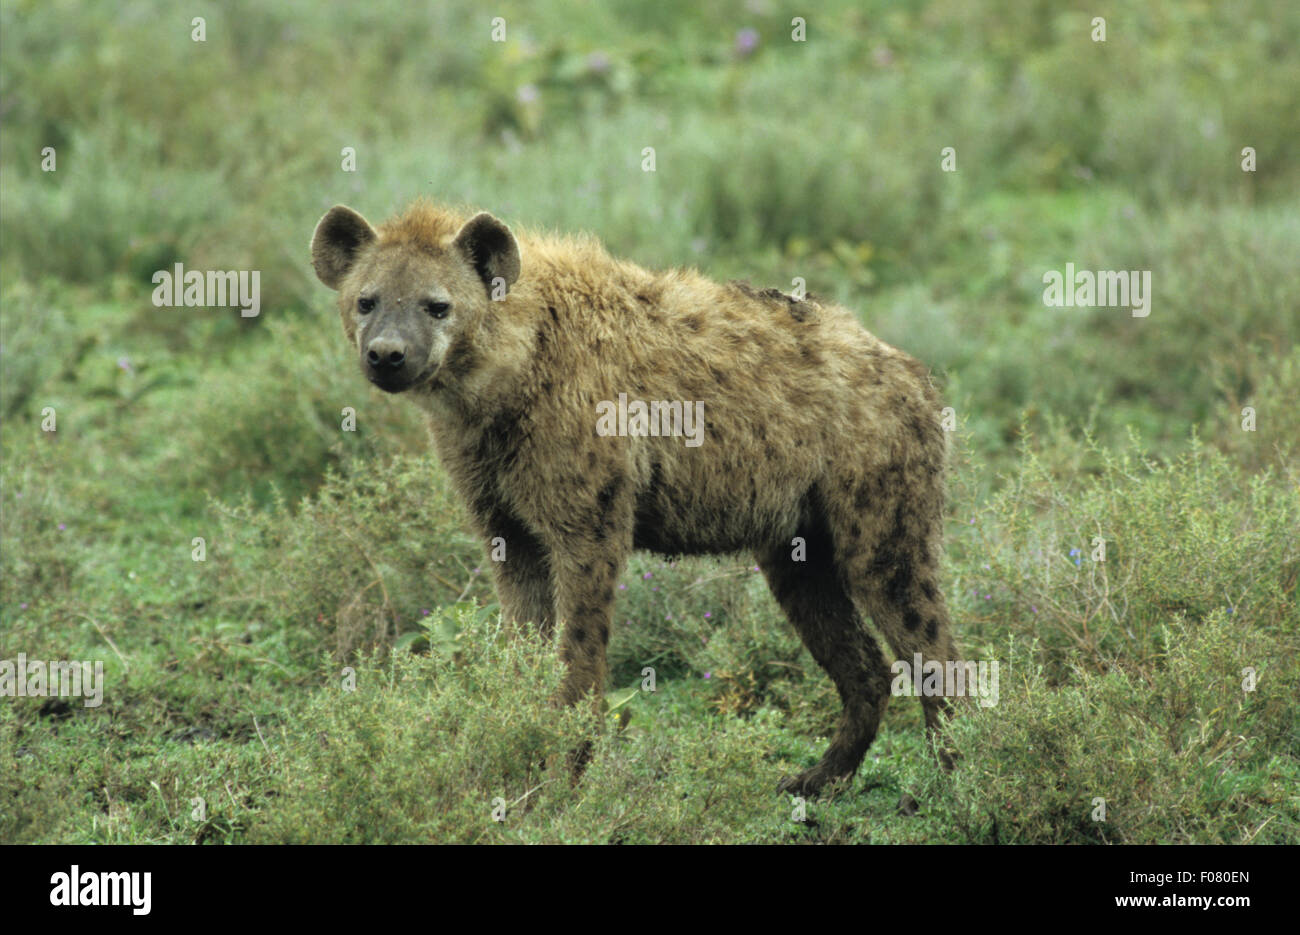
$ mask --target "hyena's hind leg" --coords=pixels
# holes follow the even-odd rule
[[[942,765],[952,767],[952,754],[945,748],[944,729],[955,709],[949,677],[950,663],[960,663],[948,609],[938,582],[938,560],[941,553],[941,514],[911,505],[900,498],[885,515],[893,517],[883,524],[883,532],[874,543],[859,542],[846,559],[850,574],[849,589],[856,603],[880,631],[900,661],[907,663],[909,674],[919,658],[924,671],[925,663],[937,662],[943,670],[942,693],[920,695],[927,730]]]
[[[794,561],[789,543],[777,545],[759,556],[759,563],[777,600],[814,659],[829,673],[844,705],[839,723],[829,746],[816,766],[780,782],[781,791],[813,796],[831,781],[853,777],[874,737],[889,696],[889,670],[881,650],[864,625],[846,589],[834,558],[832,540],[820,516],[814,523],[801,526],[798,533],[805,540],[805,561]]]
[[[830,518],[840,561],[846,572],[846,586],[855,605],[883,635],[898,660],[907,664],[909,674],[919,653],[921,663],[938,662],[947,675],[948,663],[959,661],[948,609],[939,587],[938,568],[941,557],[945,494],[942,472],[942,435],[928,447],[928,457],[880,466],[874,470],[836,478],[837,483],[828,484]],[[942,732],[955,707],[946,692],[951,687],[946,678],[942,684],[945,694],[924,694],[920,698],[927,729],[942,765],[952,765]]]

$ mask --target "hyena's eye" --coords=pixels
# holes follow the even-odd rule
[[[368,314],[376,307],[376,300],[372,297],[360,297],[357,304],[358,310],[361,314]]]
[[[430,301],[423,302],[424,308],[429,315],[436,319],[442,319],[447,317],[450,307],[449,303]]]

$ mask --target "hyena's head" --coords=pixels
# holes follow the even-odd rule
[[[424,207],[376,231],[360,214],[340,204],[325,214],[316,227],[311,248],[313,266],[322,283],[337,291],[344,332],[356,349],[363,375],[382,390],[395,393],[418,387],[448,385],[473,364],[473,342],[494,298],[501,298],[520,274],[519,248],[508,227],[488,213],[480,213],[458,228],[450,225],[449,216]]]

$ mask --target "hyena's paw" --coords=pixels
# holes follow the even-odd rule
[[[570,774],[572,783],[576,786],[581,779],[592,758],[594,746],[590,740],[584,740],[575,748],[570,750],[567,756],[567,767]]]
[[[960,755],[945,732],[941,731],[927,731],[927,741],[943,772],[952,772],[960,758]]]
[[[568,774],[571,780],[575,785],[579,782],[592,758],[594,746],[590,740],[584,740],[566,753],[562,752],[552,753],[545,757],[541,764],[542,771],[548,773],[558,770]]]

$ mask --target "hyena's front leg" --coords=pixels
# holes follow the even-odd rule
[[[592,540],[571,545],[553,555],[556,577],[557,618],[561,628],[561,658],[568,669],[557,699],[565,704],[575,704],[590,692],[594,692],[593,702],[599,707],[606,671],[606,652],[612,621],[616,582],[626,563],[626,552]]]
[[[541,539],[514,516],[502,510],[495,510],[485,525],[487,532],[487,545],[497,593],[505,620],[511,624],[531,623],[536,626],[543,639],[549,641],[554,631],[556,602],[550,554]]]
[[[629,549],[612,547],[612,543],[585,539],[552,552],[556,586],[558,623],[562,627],[560,653],[567,670],[556,698],[557,702],[566,705],[590,702],[598,717],[603,710],[603,690],[606,673],[606,652],[612,620],[616,581],[625,565]],[[570,752],[568,760],[573,781],[577,783],[592,755],[592,741],[587,739]]]
[[[626,483],[618,477],[594,491],[593,501],[570,514],[580,519],[567,524],[564,531],[548,538],[556,591],[557,620],[562,628],[561,657],[568,669],[558,699],[565,704],[575,704],[592,691],[599,707],[606,669],[606,648],[611,628],[616,584],[632,549],[633,499]]]

